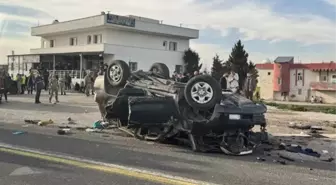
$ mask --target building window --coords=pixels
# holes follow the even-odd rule
[[[169,45],[169,50],[172,51],[176,51],[177,49],[177,42],[170,42]]]
[[[138,62],[129,62],[129,66],[132,73],[132,71],[137,71],[138,68],[137,63]]]
[[[42,41],[42,48],[46,48],[47,46],[47,41],[43,40],[45,41]]]
[[[268,76],[272,75],[271,74],[271,72],[268,72]]]
[[[322,81],[325,82],[327,81],[327,76],[322,76]]]
[[[100,34],[98,35],[94,35],[93,42],[93,43],[97,44],[98,43],[102,43],[102,35]]]
[[[78,45],[77,44],[77,38],[75,37],[71,38],[70,39],[70,46]]]
[[[183,70],[182,67],[182,65],[175,65],[175,72],[179,74],[181,74]]]
[[[14,62],[12,62],[11,65],[11,71],[14,71]]]
[[[50,40],[50,44],[49,42],[50,46],[50,48],[53,48],[55,45],[55,40]]]
[[[88,35],[87,38],[87,44],[91,44],[92,40],[92,39],[91,35]]]
[[[281,77],[280,79],[279,77],[277,80],[278,85],[281,85],[282,81]]]
[[[301,95],[302,93],[302,89],[298,89],[298,95]]]
[[[164,41],[163,44],[164,47],[166,47],[167,43],[167,41]]]
[[[28,71],[28,66],[26,62],[24,65],[25,71]]]
[[[297,81],[299,81],[303,79],[302,75],[300,74],[302,73],[298,73],[297,76]]]

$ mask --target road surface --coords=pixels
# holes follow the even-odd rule
[[[125,176],[117,175],[109,173],[106,173],[94,170],[89,170],[68,165],[48,161],[29,157],[26,157],[10,153],[0,152],[0,185],[55,185],[59,184],[66,185],[72,185],[76,184],[81,185],[146,185],[153,185],[158,184],[153,182],[142,180]]]
[[[222,154],[212,154],[194,153],[185,148],[140,141],[134,139],[117,136],[111,136],[107,137],[100,134],[76,133],[69,136],[57,136],[54,129],[37,127],[25,127],[0,123],[0,166],[5,165],[1,172],[0,184],[12,184],[16,182],[25,182],[32,178],[31,184],[40,185],[35,182],[42,181],[42,177],[23,177],[13,178],[9,175],[17,168],[27,167],[39,171],[49,171],[51,184],[66,184],[69,179],[75,184],[83,181],[88,184],[136,184],[156,183],[167,184],[197,184],[198,180],[217,184],[232,185],[252,185],[269,184],[280,185],[284,184],[299,185],[313,185],[317,184],[330,185],[335,185],[335,163],[299,162],[282,165],[272,162],[273,156],[266,158],[265,163],[255,160],[260,153],[251,156],[239,157],[226,156]],[[96,167],[106,165],[117,165],[123,168]],[[16,136],[12,133],[19,130],[27,132]],[[44,157],[38,152],[46,152],[52,157]],[[134,169],[143,171],[142,176],[132,170]],[[83,159],[88,160],[89,164],[77,161]],[[176,176],[178,180],[172,182],[170,178]],[[20,151],[28,149],[28,154]],[[14,147],[8,150],[3,146]],[[51,167],[58,166],[59,170]],[[58,178],[66,174],[63,178]],[[161,175],[169,175],[167,177]],[[18,180],[23,178],[23,181]]]

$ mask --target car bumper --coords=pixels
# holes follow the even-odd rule
[[[240,115],[240,119],[230,119],[230,114],[236,114],[231,112],[229,113],[221,108],[220,105],[217,105],[214,110],[212,117],[207,121],[201,122],[194,122],[192,126],[191,132],[196,135],[203,135],[210,132],[210,131],[215,132],[221,132],[240,129],[248,130],[254,126],[258,125],[262,126],[266,126],[266,121],[265,117],[263,113],[258,113],[258,112],[246,114],[241,114],[235,113],[238,115]]]

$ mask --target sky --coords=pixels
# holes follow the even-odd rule
[[[16,54],[29,53],[29,48],[38,48],[40,44],[39,38],[30,36],[30,27],[50,23],[55,19],[63,21],[100,14],[101,11],[109,11],[114,14],[125,15],[135,15],[162,20],[164,24],[180,25],[191,28],[200,29],[200,38],[190,41],[190,47],[198,52],[205,67],[211,67],[212,59],[217,53],[223,61],[227,59],[236,40],[241,39],[249,56],[249,60],[255,63],[261,63],[267,59],[273,60],[278,56],[294,56],[296,61],[304,63],[336,61],[336,0],[213,0],[126,0],[85,0],[0,0],[0,63],[7,63],[6,57],[13,49]]]

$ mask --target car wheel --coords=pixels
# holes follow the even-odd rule
[[[130,75],[130,70],[128,65],[126,62],[119,60],[115,60],[109,65],[107,69],[107,73],[106,73],[108,78],[107,78],[109,82],[111,85],[116,87],[116,86],[120,87],[125,85]]]
[[[162,77],[167,79],[170,78],[170,74],[169,69],[165,64],[161,63],[154,63],[150,68],[150,70],[148,70],[159,75],[159,76],[163,76]]]
[[[220,84],[212,77],[208,75],[198,75],[189,80],[184,90],[184,95],[187,102],[191,107],[198,109],[205,110],[213,108],[221,99],[221,91]]]

